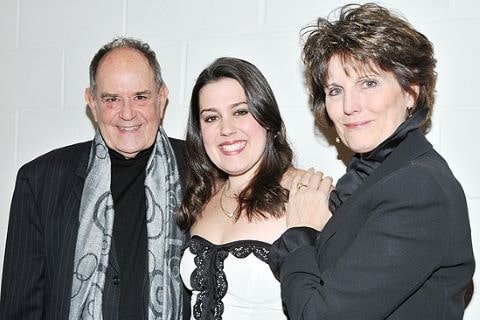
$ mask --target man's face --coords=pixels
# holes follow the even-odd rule
[[[108,147],[118,152],[126,158],[133,158],[141,151],[150,147],[155,141],[157,132],[162,120],[169,91],[165,85],[158,90],[154,74],[147,60],[139,51],[128,48],[118,48],[111,51],[104,56],[97,69],[96,78],[97,89],[94,97],[91,90],[87,89],[85,95],[87,102],[102,135]]]

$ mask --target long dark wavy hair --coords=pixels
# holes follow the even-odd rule
[[[255,176],[238,196],[239,206],[236,217],[237,221],[242,210],[250,221],[255,218],[281,217],[284,213],[284,206],[288,199],[288,191],[280,185],[283,174],[291,167],[293,154],[287,140],[285,126],[272,90],[264,76],[256,66],[244,60],[230,57],[220,57],[201,72],[192,90],[186,140],[186,158],[187,162],[185,195],[179,209],[177,220],[178,225],[183,229],[188,230],[202,212],[205,206],[227,179],[228,175],[213,164],[204,149],[200,124],[199,92],[206,85],[227,78],[236,80],[244,90],[249,111],[255,119],[267,132],[267,139],[264,153]]]
[[[404,18],[385,8],[374,3],[360,4],[349,4],[336,9],[326,18],[318,18],[316,23],[302,29],[302,36],[304,40],[303,59],[306,69],[306,78],[312,100],[312,109],[315,115],[317,125],[330,127],[333,123],[326,112],[325,103],[325,90],[328,80],[328,69],[331,59],[336,56],[346,65],[351,65],[356,72],[381,70],[393,73],[403,90],[417,97],[414,111],[424,108],[428,109],[428,114],[423,125],[424,133],[429,130],[434,101],[434,91],[437,77],[433,46],[426,36],[419,32]],[[412,90],[411,85],[419,85],[418,95]]]

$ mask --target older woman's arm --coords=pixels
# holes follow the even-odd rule
[[[393,173],[364,194],[371,198],[362,203],[369,206],[361,209],[369,210],[368,217],[348,248],[333,265],[326,269],[321,267],[323,257],[316,247],[316,239],[319,233],[309,228],[293,228],[288,230],[272,245],[270,265],[281,281],[282,297],[289,313],[290,319],[384,319],[412,294],[422,286],[440,268],[447,267],[448,263],[464,263],[463,257],[460,253],[458,261],[447,261],[446,257],[464,240],[467,247],[469,235],[457,234],[456,230],[468,230],[467,210],[463,193],[457,182],[449,175],[439,175],[437,171],[420,165],[414,165]],[[456,290],[464,284],[451,284],[445,279],[445,290]],[[335,240],[335,233],[330,240]]]

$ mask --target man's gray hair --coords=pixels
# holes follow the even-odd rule
[[[148,44],[140,40],[132,38],[124,37],[117,37],[110,42],[106,44],[101,48],[98,51],[93,58],[90,64],[89,71],[90,85],[90,89],[93,95],[97,94],[96,93],[96,75],[98,67],[103,57],[109,52],[114,49],[121,48],[130,48],[139,51],[147,60],[154,73],[157,86],[157,89],[160,89],[164,84],[161,73],[161,69],[155,53]]]

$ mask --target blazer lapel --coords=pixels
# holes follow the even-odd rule
[[[410,133],[405,139],[366,180],[337,210],[333,217],[329,221],[320,235],[319,240],[320,249],[322,248],[335,233],[340,228],[351,219],[351,215],[358,214],[352,207],[356,205],[357,199],[381,179],[416,158],[432,149],[432,145],[427,141],[423,133],[418,129]]]

